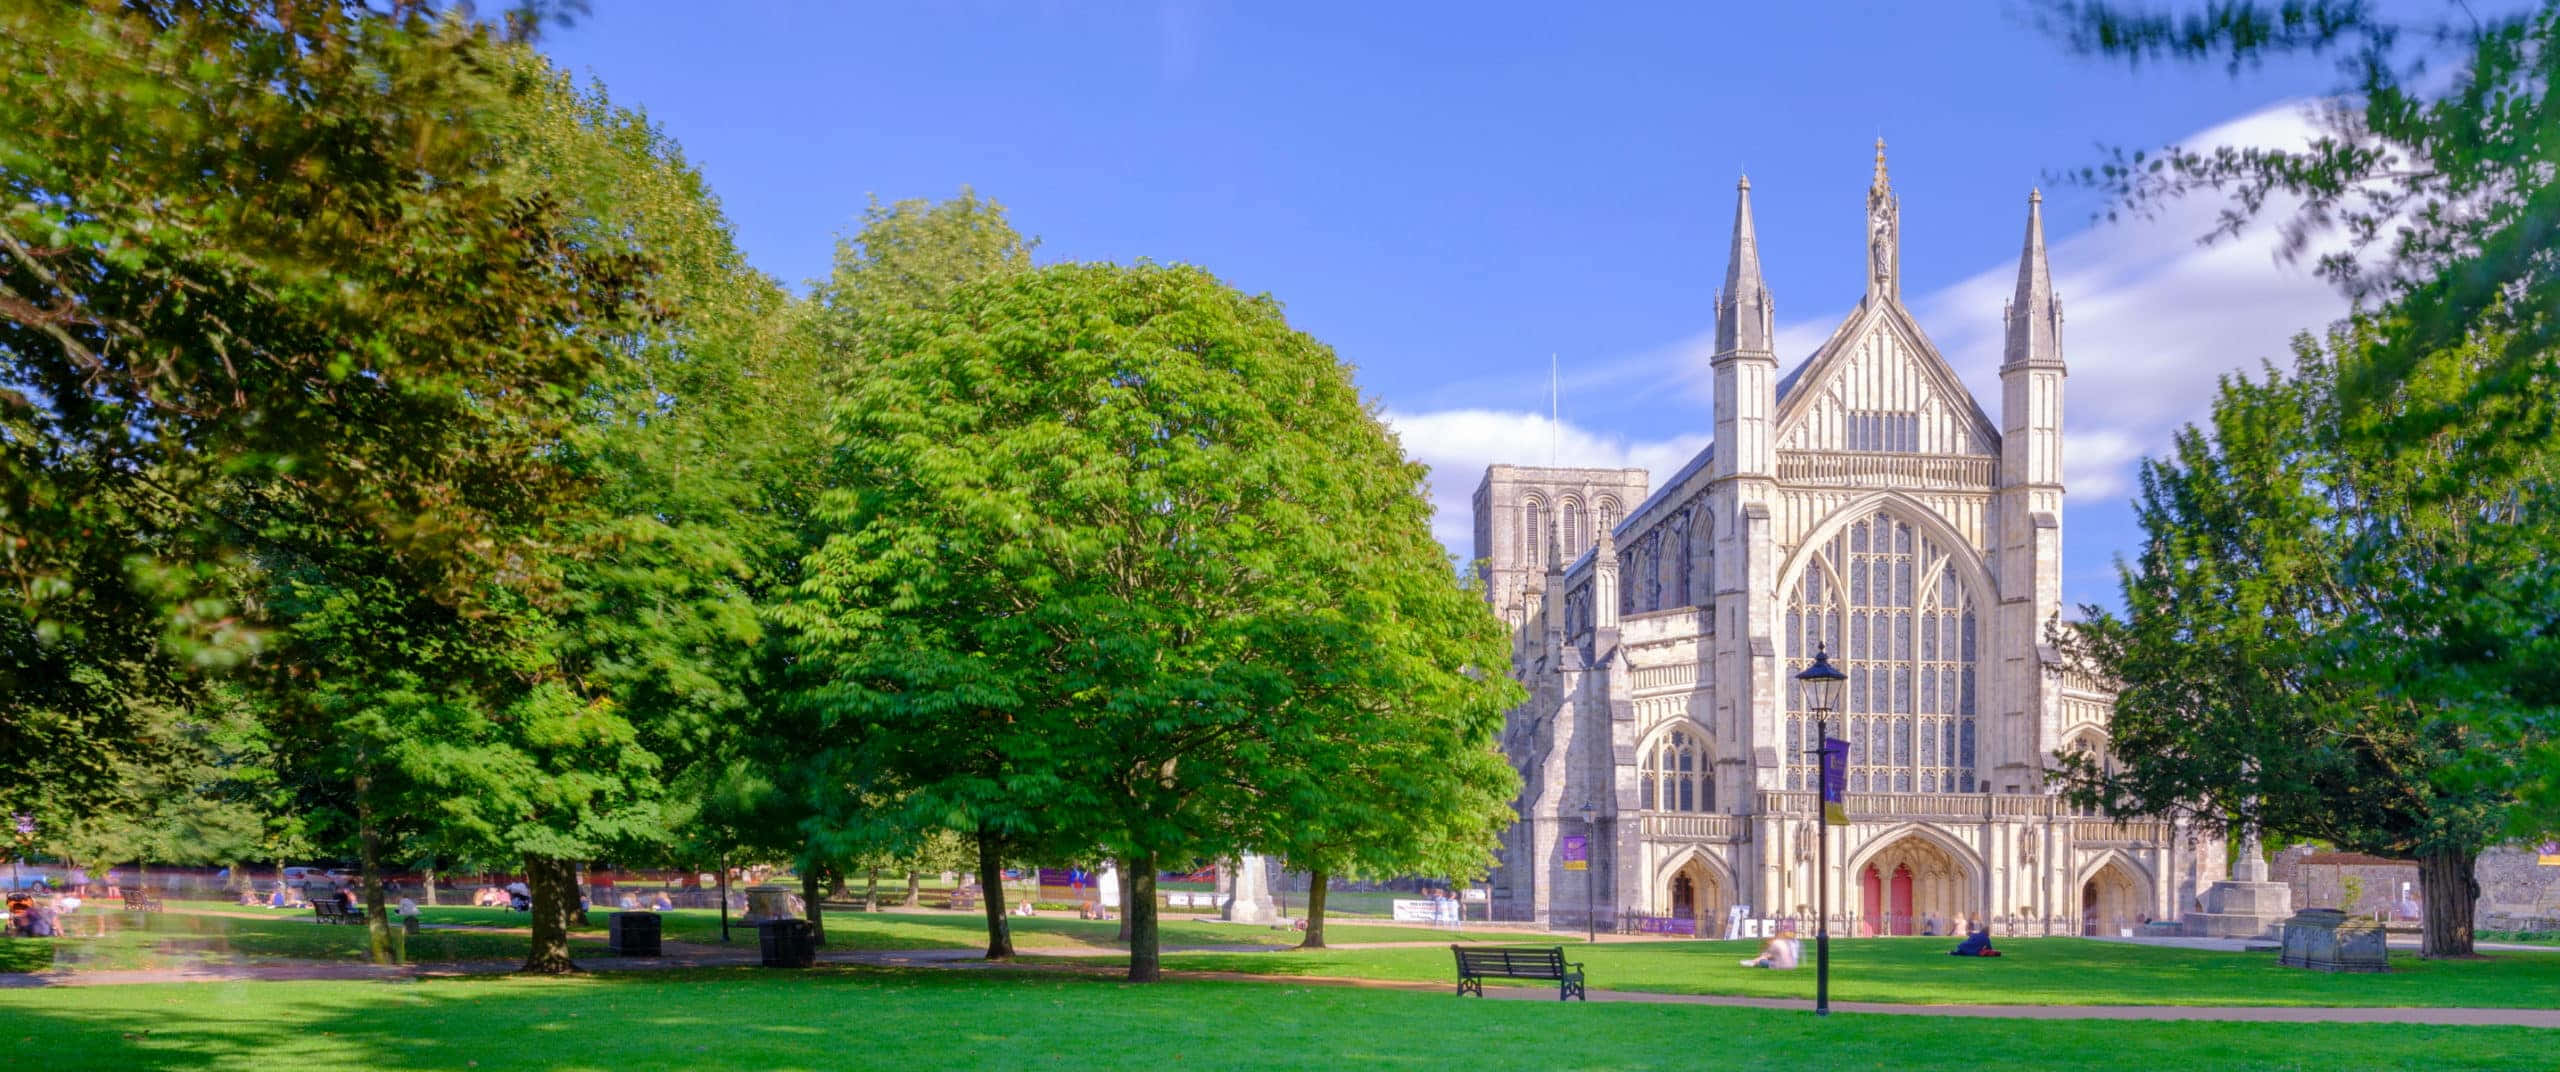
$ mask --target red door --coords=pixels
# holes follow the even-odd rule
[[[1872,936],[1884,933],[1879,922],[1883,910],[1882,883],[1876,867],[1872,864],[1863,870],[1861,877],[1862,895],[1862,915],[1857,932],[1864,936]]]
[[[1898,866],[1893,876],[1891,889],[1892,907],[1892,933],[1905,936],[1914,934],[1913,917],[1913,876],[1907,866]]]

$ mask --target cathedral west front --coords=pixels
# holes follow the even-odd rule
[[[2065,486],[2063,311],[2051,285],[2037,196],[2030,196],[1994,412],[1976,401],[1900,299],[1900,214],[1879,144],[1866,206],[1863,300],[1811,355],[1782,366],[1746,180],[1740,184],[1725,281],[1715,300],[1713,443],[1655,489],[1642,470],[1490,466],[1473,499],[1476,550],[1488,599],[1515,627],[1513,670],[1531,698],[1508,716],[1502,744],[1525,784],[1491,884],[1497,915],[1573,928],[1650,917],[1721,934],[1728,910],[1810,922],[1817,869],[1829,872],[1834,935],[1941,933],[1974,918],[2009,933],[2114,933],[2180,915],[2225,869],[2219,834],[2157,819],[2118,823],[2073,809],[2046,776],[2054,753],[2080,748],[2105,755],[2111,690],[2058,651]],[[1820,649],[1848,676],[1828,732],[1849,742],[1847,817],[1818,861],[1814,721],[1793,678]]]

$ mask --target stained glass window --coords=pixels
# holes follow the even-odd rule
[[[1850,785],[1854,792],[1975,792],[1975,717],[1976,606],[1949,548],[1887,512],[1855,519],[1814,551],[1790,594],[1785,638],[1796,670],[1809,660],[1816,646],[1826,642],[1834,663],[1848,675],[1834,725],[1851,742]],[[1815,784],[1809,755],[1811,727],[1800,689],[1787,689],[1789,724],[1788,786],[1799,790]]]

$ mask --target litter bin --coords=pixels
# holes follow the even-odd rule
[[[813,928],[807,920],[786,918],[761,921],[758,925],[762,966],[773,968],[806,968],[814,965],[815,945]]]
[[[616,956],[631,957],[655,957],[661,955],[661,917],[657,912],[612,912],[608,918],[608,948]]]

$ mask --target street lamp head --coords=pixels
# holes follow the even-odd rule
[[[1596,816],[1597,809],[1594,801],[1586,800],[1580,806],[1581,815],[1586,823],[1591,822]]]
[[[1836,710],[1839,693],[1847,675],[1829,663],[1826,648],[1819,645],[1812,664],[1795,676],[1802,685],[1807,709],[1817,713],[1828,713]]]

